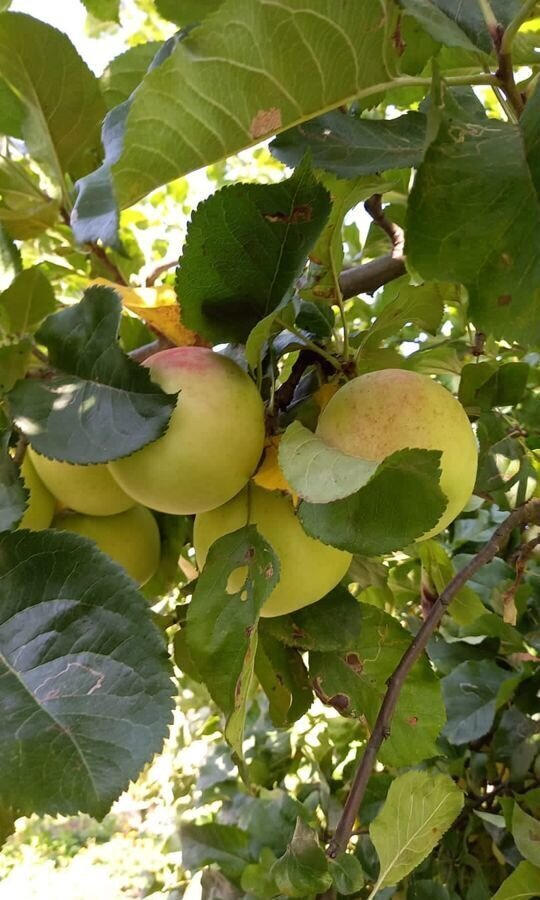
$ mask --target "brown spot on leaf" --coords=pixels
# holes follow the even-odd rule
[[[244,557],[244,562],[249,563],[254,558],[255,554],[255,550],[253,547],[249,547],[246,551]]]
[[[502,265],[506,267],[510,267],[513,263],[513,261],[512,257],[509,253],[505,252],[503,252],[500,258]]]
[[[253,633],[255,629],[255,625],[246,626],[245,633],[248,639],[250,638]]]
[[[282,122],[281,110],[275,107],[273,107],[268,110],[259,110],[252,121],[249,130],[250,135],[254,139],[258,139],[273,133],[281,128]]]
[[[312,683],[313,690],[322,702],[326,705],[331,706],[341,713],[348,709],[350,704],[350,698],[346,695],[339,693],[331,696],[325,693],[322,687],[320,678],[316,677]]]
[[[409,725],[414,726],[416,726],[418,723],[418,718],[415,716],[411,716],[407,721]]]
[[[361,674],[363,671],[363,663],[360,659],[356,653],[348,653],[345,657],[345,661],[348,667],[349,667],[357,674]]]
[[[265,567],[264,572],[264,578],[268,580],[272,578],[274,574],[274,568],[271,562]]]
[[[508,305],[511,303],[512,297],[510,294],[506,294],[498,297],[497,302],[498,306],[503,306],[503,307]]]
[[[271,223],[296,224],[312,221],[313,211],[311,204],[305,204],[294,208],[290,213],[277,212],[265,214],[264,218]]]
[[[292,635],[294,640],[301,640],[305,635],[305,633],[303,629],[302,629],[294,623],[292,625]]]

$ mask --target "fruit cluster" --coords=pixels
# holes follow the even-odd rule
[[[151,577],[159,564],[160,544],[158,527],[150,509],[173,514],[195,514],[194,543],[198,565],[203,567],[210,546],[221,536],[253,523],[280,559],[280,581],[263,607],[263,616],[278,616],[314,602],[333,588],[346,574],[352,555],[309,537],[302,528],[290,494],[266,490],[250,481],[260,461],[265,441],[264,405],[253,382],[235,362],[211,350],[198,347],[183,347],[163,351],[146,360],[152,379],[168,393],[180,393],[166,434],[128,457],[106,464],[80,466],[45,458],[30,447],[21,468],[31,498],[20,527],[40,529],[51,526],[88,536],[142,585]],[[444,515],[424,539],[440,531],[459,514],[472,493],[476,471],[476,439],[463,409],[447,390],[427,377],[404,370],[388,369],[363,375],[347,383],[329,401],[320,416],[316,434],[329,445],[348,455],[378,461],[403,448],[441,449],[441,488],[448,500]]]

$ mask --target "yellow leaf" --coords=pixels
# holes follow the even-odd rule
[[[279,444],[281,440],[281,436],[271,436],[266,442],[263,460],[257,472],[253,477],[253,481],[260,487],[273,491],[277,490],[284,491],[290,494],[295,504],[298,502],[298,496],[290,486],[287,481],[279,465],[278,456]]]
[[[174,289],[167,285],[155,287],[135,287],[119,285],[101,277],[93,280],[91,284],[113,288],[121,297],[124,307],[134,313],[145,322],[178,346],[200,345],[202,342],[196,332],[189,330],[182,324],[180,307]]]

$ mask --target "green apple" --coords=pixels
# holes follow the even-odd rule
[[[152,379],[168,393],[181,392],[165,435],[132,455],[109,463],[110,470],[123,489],[138,502],[154,509],[173,514],[191,514],[206,511],[224,504],[242,489],[255,469],[262,453],[265,435],[263,403],[254,384],[241,368],[231,360],[206,348],[194,347],[180,347],[160,352],[147,360]]]
[[[45,486],[39,477],[32,463],[28,452],[26,452],[21,466],[20,472],[25,486],[29,492],[28,506],[18,527],[36,531],[48,528],[53,520],[56,502],[54,497]]]
[[[423,540],[433,537],[455,519],[468,502],[475,484],[478,452],[474,433],[464,409],[448,390],[427,376],[406,370],[386,369],[359,376],[347,383],[333,396],[320,415],[316,434],[327,444],[349,455],[378,462],[396,451],[408,448],[433,449],[442,451],[440,486],[448,501],[444,512],[434,528],[422,535]]]
[[[137,505],[126,511],[112,516],[92,516],[73,513],[61,514],[53,524],[53,528],[77,533],[94,541],[100,549],[123,567],[127,573],[140,585],[146,583],[156,571],[160,558],[160,536],[156,520],[149,510]]]
[[[248,524],[255,524],[259,532],[272,547],[279,559],[280,565],[280,579],[263,607],[261,615],[267,617],[279,616],[316,602],[338,584],[348,570],[351,560],[351,554],[326,545],[310,537],[305,533],[297,516],[290,496],[276,491],[269,491],[251,484],[225,505],[211,511],[196,516],[194,528],[194,544],[199,569],[204,565],[210,546],[219,538]],[[233,591],[241,589],[245,573],[239,570],[237,584],[234,575],[228,588]]]
[[[45,485],[63,506],[85,514],[109,516],[126,510],[133,506],[135,501],[123,491],[114,479],[106,464],[88,465],[76,465],[46,458],[29,447],[27,452],[39,476]]]

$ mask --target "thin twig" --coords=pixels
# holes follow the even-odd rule
[[[102,264],[110,273],[116,283],[123,286],[127,286],[127,282],[117,266],[115,264],[109,257],[103,247],[95,243],[93,243],[88,245],[90,251]]]
[[[392,245],[392,257],[398,259],[403,259],[404,252],[405,238],[404,232],[402,228],[388,219],[384,212],[381,194],[374,194],[364,203],[364,207],[375,223],[387,234],[391,241]]]
[[[346,849],[374,766],[382,743],[389,736],[392,717],[404,683],[412,667],[421,657],[431,637],[439,625],[448,606],[459,591],[478,570],[491,561],[504,546],[514,528],[527,524],[540,523],[540,499],[534,499],[513,511],[497,529],[484,547],[449,583],[441,594],[388,681],[387,690],[371,735],[367,743],[341,817],[327,851],[329,857],[334,858]]]
[[[163,274],[178,265],[178,259],[174,259],[159,265],[150,273],[146,279],[146,287],[153,287],[157,279]]]

